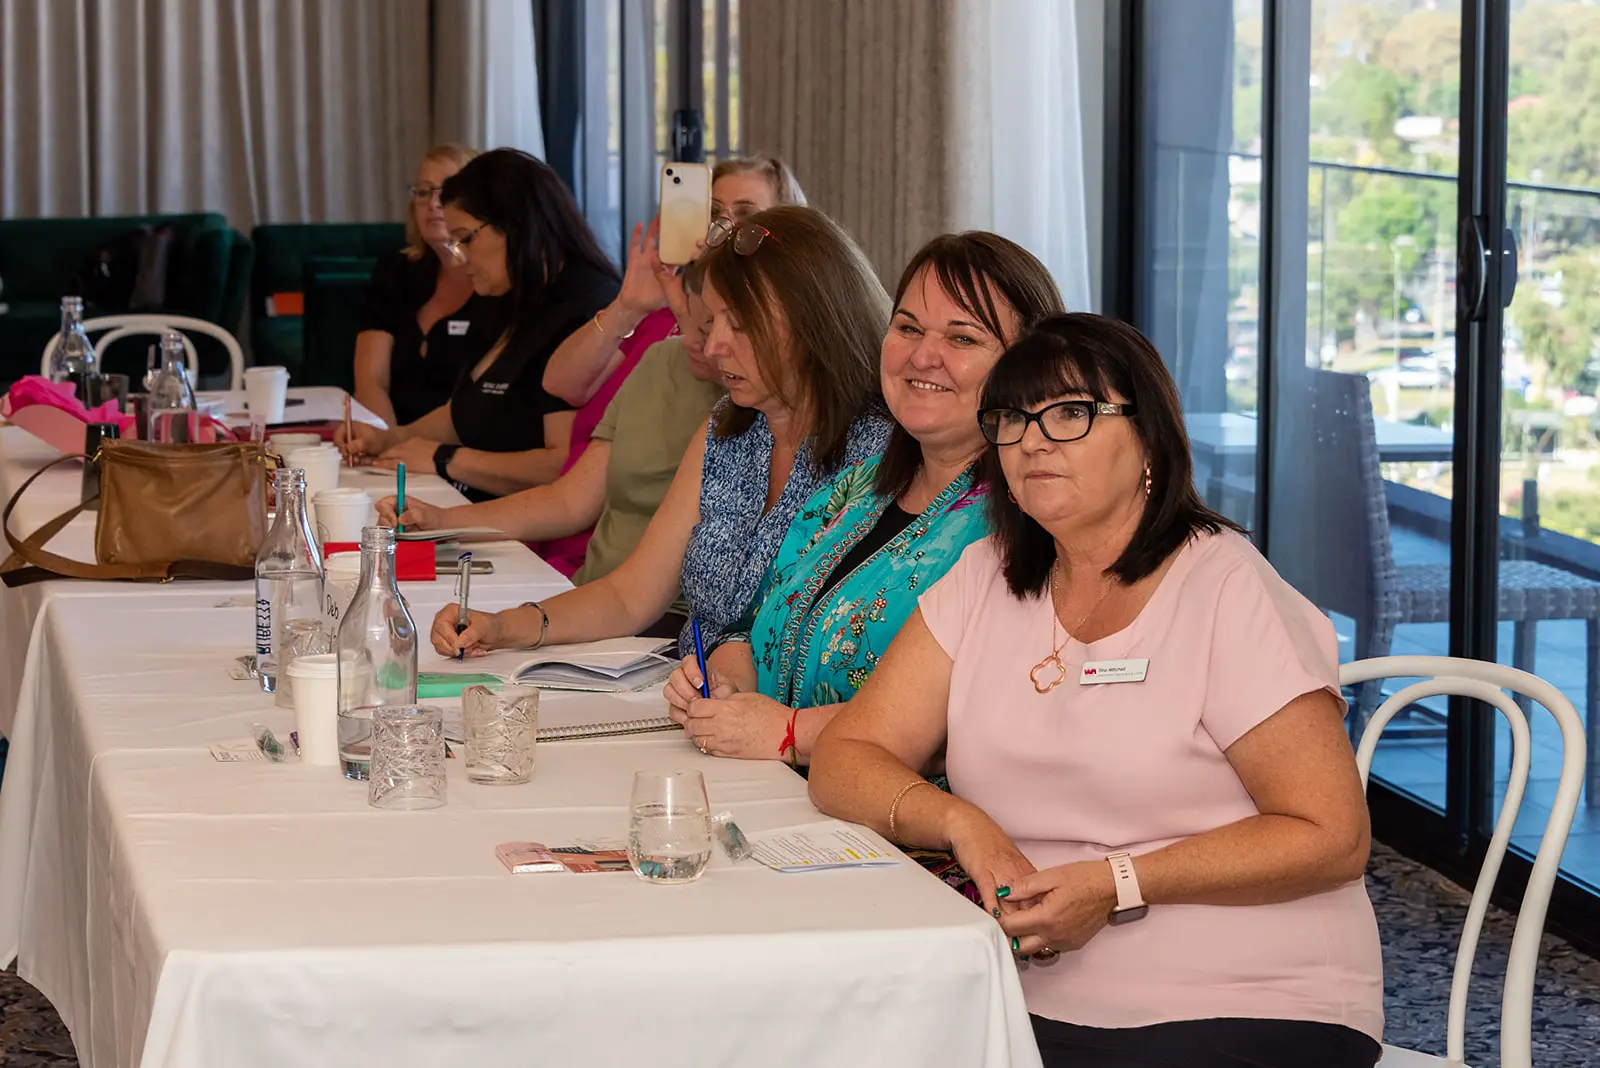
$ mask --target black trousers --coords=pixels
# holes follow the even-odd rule
[[[1316,1022],[1267,1019],[1225,1018],[1172,1022],[1133,1028],[1094,1028],[1034,1016],[1030,1017],[1045,1068],[1373,1068],[1383,1050],[1371,1037],[1345,1026]]]

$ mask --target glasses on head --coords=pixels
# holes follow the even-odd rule
[[[1049,440],[1060,443],[1081,439],[1089,433],[1095,419],[1099,415],[1131,417],[1138,413],[1135,404],[1072,400],[1055,403],[1035,412],[1011,408],[987,408],[978,413],[979,426],[986,440],[997,446],[1013,445],[1021,441],[1030,423],[1037,423],[1043,435]]]
[[[432,201],[441,196],[442,192],[442,185],[415,184],[408,187],[408,193],[414,201]]]
[[[472,242],[480,231],[486,227],[488,223],[480,223],[479,225],[460,238],[447,240],[443,244],[444,248],[459,262],[465,262],[466,256],[466,249]]]
[[[705,244],[708,249],[714,249],[732,240],[734,252],[747,257],[755,252],[766,238],[772,236],[770,231],[759,224],[751,222],[740,223],[726,217],[714,218],[708,228]]]

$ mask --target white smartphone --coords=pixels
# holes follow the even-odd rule
[[[660,191],[659,255],[662,263],[672,265],[686,265],[696,257],[698,243],[703,242],[710,222],[711,190],[710,169],[703,163],[666,162],[662,165]]]

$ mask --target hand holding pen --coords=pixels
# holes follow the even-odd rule
[[[463,551],[458,558],[457,587],[457,616],[455,631],[458,635],[465,632],[470,624],[469,594],[472,556],[471,551]],[[457,650],[456,657],[459,661],[465,657],[465,648]]]

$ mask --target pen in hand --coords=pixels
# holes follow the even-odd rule
[[[699,620],[694,618],[691,622],[691,628],[697,664],[701,677],[700,689],[702,697],[709,699],[711,695],[709,683],[709,673],[705,657]]]
[[[458,635],[467,630],[470,622],[468,602],[471,571],[472,553],[467,550],[460,554],[458,561],[457,593],[458,597],[458,617],[455,629]],[[457,650],[457,660],[464,659],[464,647]]]
[[[397,486],[397,500],[395,512],[396,516],[396,535],[404,533],[404,526],[400,519],[404,515],[406,506],[405,499],[405,491],[406,469],[403,461],[396,464]]]

